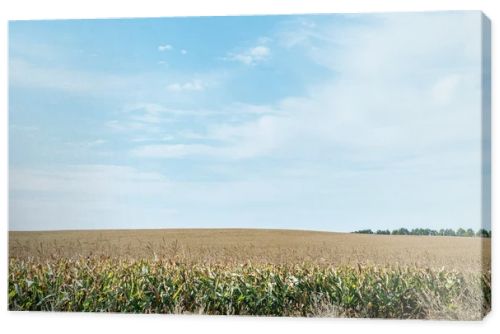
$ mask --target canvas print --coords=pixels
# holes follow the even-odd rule
[[[8,308],[12,311],[103,312],[259,316],[482,320],[491,309],[490,82],[490,22],[480,11],[451,12],[193,17],[9,21],[9,229]]]

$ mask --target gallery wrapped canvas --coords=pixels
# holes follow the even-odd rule
[[[194,17],[13,21],[9,22],[9,237],[8,306],[11,311],[102,312],[268,316],[480,320],[491,310],[491,233],[490,22],[480,11],[408,13]]]

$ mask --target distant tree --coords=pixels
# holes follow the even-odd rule
[[[412,229],[410,233],[412,235],[422,235],[426,236],[433,235],[437,235],[438,233],[437,231],[429,229],[430,228],[414,228],[416,229]]]
[[[373,234],[373,231],[370,229],[366,229],[362,230],[354,231],[354,233],[365,234]]]
[[[432,235],[432,230],[428,228],[424,229],[424,235]]]
[[[476,236],[481,237],[489,238],[490,237],[490,233],[485,229],[480,229],[476,234]]]
[[[396,230],[395,230],[391,233],[394,235],[409,235],[410,233],[411,232],[407,229],[405,228],[401,228]]]
[[[444,234],[446,236],[456,236],[456,234],[454,230],[452,229],[445,229]]]
[[[474,231],[470,228],[465,232],[465,234],[467,237],[471,237],[475,236],[475,235]]]
[[[450,228],[446,229],[435,230],[427,228],[414,228],[410,230],[406,228],[402,227],[403,228],[396,229],[391,232],[390,230],[377,230],[374,232],[370,229],[365,229],[352,232],[353,233],[367,234],[390,235],[406,235],[429,236],[453,236],[472,237],[476,236],[487,237],[491,237],[491,232],[485,229],[481,229],[476,232],[475,233],[473,229],[469,228],[466,230],[463,228],[458,228],[456,231]]]
[[[418,231],[418,235],[423,235],[425,236],[430,235],[430,229],[426,228],[427,229],[421,228],[417,229]]]

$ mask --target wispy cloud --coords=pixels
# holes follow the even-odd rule
[[[62,166],[35,155],[32,160],[50,167],[24,169],[11,164],[11,198],[12,226],[28,228],[146,226],[193,226],[221,224],[255,226],[268,221],[272,227],[284,220],[289,228],[304,222],[306,228],[345,229],[345,221],[351,229],[362,228],[366,221],[382,221],[385,227],[398,227],[403,217],[409,226],[422,223],[450,226],[476,221],[480,211],[480,88],[480,44],[479,15],[427,14],[365,15],[330,20],[314,17],[274,26],[272,39],[253,37],[247,45],[223,36],[208,37],[200,45],[182,44],[193,54],[198,47],[213,47],[212,37],[231,46],[223,51],[209,48],[207,54],[225,55],[224,61],[214,65],[211,57],[184,57],[178,42],[158,46],[157,60],[143,59],[152,68],[150,73],[98,72],[108,66],[104,55],[116,51],[103,49],[94,72],[76,64],[39,61],[20,52],[10,62],[10,88],[21,97],[12,100],[18,105],[11,134],[35,142],[26,134],[34,132],[16,126],[37,126],[37,138],[57,128],[67,131],[57,148],[73,152],[58,160],[78,161],[91,158],[101,165]],[[167,70],[154,62],[174,53],[185,62],[174,71],[174,62]],[[39,118],[36,101],[44,101],[43,107],[54,108],[53,124]],[[97,128],[88,133],[74,126],[77,117]],[[260,80],[283,79],[278,87],[262,86]],[[274,71],[257,71],[255,66],[268,62]],[[93,153],[112,148],[113,154],[102,158]],[[16,151],[28,156],[23,146],[17,146]],[[29,105],[32,114],[23,113],[24,104]],[[279,56],[289,54],[290,58],[280,63]],[[76,140],[75,147],[63,146]],[[35,91],[36,99],[25,93]],[[126,160],[132,166],[120,166]],[[103,165],[113,160],[117,165]],[[147,51],[152,45],[141,46]]]
[[[278,31],[276,39],[279,45],[286,48],[303,47],[311,47],[316,42],[324,42],[329,43],[331,40],[326,36],[323,28],[309,19],[302,17],[300,18],[292,19],[283,25],[282,29]]]
[[[209,147],[171,146],[144,149],[144,156],[169,158],[202,155],[232,159],[257,157],[275,152],[281,155],[295,155],[316,156],[322,151],[334,150],[341,159],[353,162],[377,160],[381,157],[405,156],[409,152],[423,154],[437,145],[444,149],[457,140],[476,141],[480,133],[471,133],[467,130],[475,115],[468,111],[480,106],[476,104],[480,86],[477,72],[467,72],[478,67],[480,57],[467,39],[451,30],[446,34],[435,34],[432,28],[422,29],[422,20],[413,16],[406,20],[398,16],[394,19],[389,16],[376,25],[352,28],[348,26],[342,30],[334,26],[301,25],[300,29],[314,29],[321,37],[322,49],[326,53],[321,55],[312,50],[305,50],[311,59],[327,69],[333,69],[338,73],[333,79],[308,87],[308,93],[301,97],[286,98],[273,105],[247,109],[255,111],[254,116],[236,121],[207,125],[204,138],[218,141],[218,145],[207,143]],[[447,55],[455,54],[456,50],[466,50],[456,70],[449,70]],[[451,25],[459,25],[464,21],[451,19],[446,16],[432,16],[425,19],[432,26],[440,26],[447,17]],[[252,52],[248,49],[248,58],[238,58],[242,63],[251,64],[269,53],[263,50]],[[341,35],[342,46],[341,51],[334,50],[339,41]],[[414,80],[408,80],[409,73],[417,72],[422,71],[414,76]],[[478,36],[469,39],[479,42]],[[392,59],[387,65],[384,59]],[[308,143],[316,143],[312,148]],[[462,93],[457,95],[458,87]]]
[[[172,50],[173,48],[173,46],[169,44],[165,44],[163,45],[159,45],[157,49],[158,49],[159,52],[163,52]]]
[[[172,114],[170,110],[161,105],[152,103],[137,103],[135,104],[129,104],[125,105],[119,114],[115,115],[117,118],[105,122],[105,126],[113,131],[122,133],[136,137],[141,134],[157,134],[163,131],[160,125],[170,122],[172,118]]]
[[[148,145],[139,147],[132,150],[131,153],[132,155],[137,157],[160,158],[164,158],[168,159],[173,158],[181,158],[187,156],[208,156],[212,155],[218,151],[212,147],[207,145],[185,144],[163,144],[161,145]]]
[[[66,144],[76,149],[89,149],[101,146],[107,143],[109,141],[102,139],[96,139],[92,140],[79,142],[70,142]]]
[[[456,74],[449,74],[451,75],[446,75],[441,78],[437,79],[436,83],[432,86],[432,96],[434,100],[443,105],[447,105],[457,98],[460,86],[464,80],[463,76]]]
[[[169,111],[164,107],[160,105],[151,103],[146,104],[141,103],[126,106],[123,111],[127,114],[130,120],[142,123],[156,124],[160,123],[166,119],[162,115]]]
[[[92,195],[108,193],[112,192],[118,194],[121,187],[128,188],[133,187],[134,184],[144,182],[148,183],[151,187],[149,189],[141,188],[152,195],[160,193],[163,188],[168,187],[168,181],[162,174],[143,172],[128,166],[114,165],[71,165],[69,166],[61,166],[57,171],[52,169],[12,169],[13,190],[23,190],[38,191],[42,192],[52,190],[60,193],[64,193],[70,191]],[[89,187],[90,183],[95,186]],[[142,189],[136,189],[138,192]]]
[[[161,197],[168,193],[172,183],[162,175],[154,172],[145,172],[128,166],[114,165],[72,165],[53,167],[49,169],[15,168],[10,170],[11,192],[10,211],[12,215],[9,223],[11,229],[45,230],[65,228],[81,229],[86,228],[119,227],[128,222],[132,223],[140,221],[149,224],[160,224],[176,211],[159,204]],[[145,211],[143,206],[144,200],[149,203],[150,208]]]
[[[174,83],[170,84],[166,87],[168,91],[175,92],[197,91],[201,91],[205,90],[206,86],[206,85],[202,80],[196,79],[191,81],[180,83]]]
[[[230,61],[234,61],[239,62],[246,65],[255,65],[261,62],[268,60],[271,56],[271,50],[268,46],[262,45],[258,45],[245,50],[241,52],[234,53],[232,52],[227,54],[227,56],[223,59]]]
[[[136,137],[131,139],[130,141],[134,143],[156,142],[166,142],[171,141],[175,139],[175,137],[170,135],[162,135],[164,136],[148,137]]]
[[[98,72],[86,71],[57,67],[49,67],[38,65],[19,59],[10,59],[9,85],[16,87],[28,87],[55,90],[68,93],[106,96],[127,94],[126,92],[139,90],[144,87],[146,82],[152,82],[153,80],[150,75],[143,74],[131,75],[121,75]]]

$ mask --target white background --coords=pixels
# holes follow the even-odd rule
[[[499,1],[487,0],[348,0],[204,0],[159,1],[147,0],[134,1],[128,0],[116,1],[94,0],[81,1],[59,0],[19,0],[10,2],[3,0],[0,5],[0,171],[0,262],[0,332],[5,333],[68,333],[103,333],[190,332],[214,333],[227,332],[249,333],[262,332],[285,333],[347,332],[422,333],[447,332],[455,334],[462,333],[493,332],[495,327],[500,328],[500,305],[497,301],[499,282],[497,265],[498,249],[493,238],[493,311],[483,322],[416,321],[335,319],[261,318],[241,317],[146,315],[99,314],[25,313],[7,312],[7,271],[8,189],[7,132],[8,128],[7,101],[8,75],[7,20],[19,19],[101,18],[183,16],[277,14],[328,13],[381,12],[444,10],[481,10],[492,20],[493,98],[492,122],[493,144],[493,171],[498,162],[498,141],[496,133],[500,130],[495,101],[495,79],[499,74],[494,62],[499,36],[495,24],[500,21]],[[493,203],[494,205],[499,183],[493,172]],[[496,237],[495,222],[496,208],[493,204],[493,233]]]

